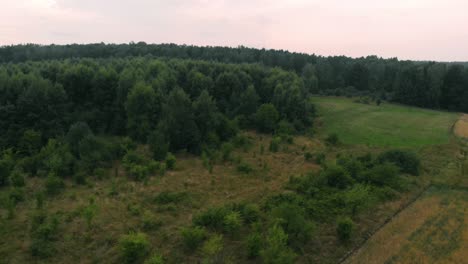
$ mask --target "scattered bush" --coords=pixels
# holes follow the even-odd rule
[[[325,179],[328,185],[336,188],[343,189],[353,183],[353,180],[349,174],[343,167],[335,165],[334,165],[327,167],[323,172],[322,170],[322,175]]]
[[[266,239],[265,248],[260,251],[260,254],[264,263],[269,264],[287,264],[294,263],[296,256],[294,252],[287,246],[288,236],[279,225],[275,225],[269,229],[268,234]]]
[[[223,235],[216,235],[218,234],[214,235],[203,244],[202,249],[202,255],[203,255],[205,259],[203,263],[222,263],[224,262],[220,259],[220,254],[223,248]]]
[[[315,162],[320,165],[324,164],[326,157],[324,153],[317,153],[315,156]]]
[[[310,152],[306,152],[305,154],[304,152],[304,157],[306,161],[308,161],[312,160],[313,156]]]
[[[242,219],[240,213],[235,211],[231,211],[226,215],[225,216],[223,220],[223,228],[225,232],[232,234],[236,232],[241,228],[242,224]]]
[[[15,205],[19,203],[20,202],[24,201],[25,197],[25,193],[23,188],[17,187],[15,187],[11,189],[9,193],[9,200]]]
[[[130,233],[130,234],[122,236],[119,241],[119,248],[121,256],[125,263],[133,263],[140,262],[147,256],[149,252],[150,244],[147,237],[145,233]]]
[[[170,192],[164,191],[160,193],[154,198],[154,201],[159,204],[179,203],[180,202],[187,198],[187,193],[183,192]]]
[[[242,218],[246,223],[252,223],[257,221],[260,217],[260,209],[256,204],[252,204],[251,203],[243,205],[239,208]]]
[[[160,255],[154,255],[152,256],[143,263],[145,264],[164,264],[164,260],[162,256]]]
[[[289,244],[291,244],[299,247],[309,241],[314,228],[312,224],[305,218],[305,212],[303,208],[298,205],[290,203],[283,203],[276,207],[272,209],[271,215],[279,221],[278,223],[287,234],[289,238]]]
[[[254,258],[259,256],[261,248],[262,248],[262,238],[260,234],[256,232],[251,234],[247,237],[246,243],[247,253],[248,258]]]
[[[343,217],[345,218],[339,218],[337,221],[337,225],[336,230],[338,238],[342,241],[345,242],[349,241],[351,238],[355,228],[355,225],[353,221],[348,217]]]
[[[279,147],[281,142],[281,138],[277,137],[275,137],[270,141],[269,150],[271,152],[277,152],[279,151]]]
[[[394,188],[400,188],[400,181],[398,177],[399,172],[399,168],[393,164],[389,163],[384,163],[376,165],[368,170],[363,174],[363,180],[370,183],[381,187],[388,186]]]
[[[339,144],[339,139],[337,134],[336,133],[332,133],[330,134],[329,134],[325,140],[327,144],[332,145],[330,146],[335,146]]]
[[[175,169],[176,163],[176,158],[172,153],[168,153],[165,160],[166,165],[166,169],[171,170]]]
[[[412,152],[400,150],[390,150],[380,154],[377,159],[379,163],[383,163],[388,162],[393,163],[400,168],[402,172],[414,175],[419,175],[420,161],[418,157]]]
[[[194,217],[193,219],[193,223],[198,226],[202,226],[220,230],[222,230],[224,226],[224,221],[225,217],[232,211],[224,207],[212,207]]]
[[[31,243],[29,248],[32,255],[36,257],[44,258],[51,257],[55,252],[55,248],[53,243],[58,237],[59,220],[56,216],[48,217],[44,211],[40,211],[33,216],[31,227]]]
[[[152,153],[154,159],[160,161],[164,160],[166,157],[168,153],[169,149],[169,145],[168,140],[164,134],[159,130],[154,130],[148,137],[148,143],[150,150]]]
[[[45,185],[46,190],[47,194],[52,195],[56,195],[58,194],[64,189],[65,185],[62,179],[57,176],[53,173],[50,173],[46,180]]]
[[[193,251],[199,247],[202,242],[206,239],[206,230],[201,227],[196,226],[194,227],[188,227],[183,229],[181,233],[184,245],[187,250]]]
[[[241,173],[248,174],[252,172],[253,170],[252,166],[249,164],[245,162],[241,162],[241,163],[237,165],[237,171]]]
[[[234,148],[234,146],[230,143],[223,143],[221,146],[221,156],[223,161],[227,161],[231,160],[231,155]]]
[[[23,187],[25,186],[25,182],[24,175],[23,173],[17,170],[13,170],[13,171],[10,176],[10,180],[13,186],[16,187]]]

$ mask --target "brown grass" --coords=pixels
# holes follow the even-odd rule
[[[458,136],[464,138],[468,138],[468,114],[463,114],[455,124],[454,129],[454,133]]]

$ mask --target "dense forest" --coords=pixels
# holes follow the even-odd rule
[[[343,56],[327,57],[277,50],[256,49],[243,47],[234,48],[220,47],[203,47],[169,44],[163,44],[157,45],[140,42],[127,44],[53,45],[48,46],[32,45],[7,46],[0,48],[0,62],[7,63],[41,60],[48,60],[72,58],[121,58],[133,56],[144,56],[201,60],[228,63],[257,63],[270,67],[279,67],[285,70],[294,72],[303,78],[304,84],[312,93],[331,95],[359,95],[366,94],[392,101],[415,106],[468,112],[468,70],[465,63],[445,63],[401,61],[397,59],[382,59],[375,56],[354,59]]]

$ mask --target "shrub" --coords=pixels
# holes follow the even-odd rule
[[[223,235],[214,235],[203,244],[202,250],[201,250],[204,257],[205,257],[205,261],[202,263],[222,263],[222,261],[217,259],[219,255],[223,248]]]
[[[248,174],[252,172],[253,170],[252,166],[249,164],[245,162],[241,162],[241,163],[237,165],[237,171],[241,173]]]
[[[270,142],[269,148],[270,152],[277,152],[279,151],[279,147],[281,142],[281,138],[277,137],[274,137]]]
[[[335,146],[339,144],[339,139],[337,134],[336,133],[333,133],[329,134],[325,140],[327,144],[334,146]]]
[[[13,186],[17,187],[21,187],[25,186],[24,174],[21,172],[17,170],[15,170],[11,173],[10,178],[10,180]]]
[[[285,120],[281,120],[278,124],[278,125],[275,132],[278,135],[290,135],[294,133],[295,133],[295,129],[293,125],[287,121]]]
[[[166,168],[169,170],[171,170],[175,169],[176,162],[176,158],[172,153],[168,153],[165,160],[166,164]]]
[[[10,169],[10,163],[4,160],[0,160],[0,187],[8,185],[9,181]]]
[[[256,232],[251,234],[247,237],[246,243],[247,253],[248,258],[254,258],[259,256],[261,248],[262,248],[262,238],[260,234]]]
[[[124,262],[129,263],[141,262],[149,253],[150,244],[147,237],[144,233],[131,233],[120,238],[119,243],[119,247],[120,253]]]
[[[234,146],[230,143],[223,143],[221,146],[221,152],[222,160],[225,161],[231,160],[231,155],[234,148]]]
[[[325,179],[328,185],[336,188],[343,189],[352,184],[353,180],[350,176],[349,174],[343,167],[335,165],[333,165],[326,168],[323,172],[322,170],[322,175]]]
[[[159,229],[162,225],[163,224],[161,220],[156,219],[155,215],[148,211],[145,211],[142,216],[142,228],[146,231],[151,231]]]
[[[181,233],[183,241],[184,247],[188,250],[193,251],[199,247],[202,242],[206,239],[206,231],[202,227],[194,226],[196,227],[192,227],[184,228]]]
[[[240,208],[240,212],[243,220],[247,223],[252,223],[256,221],[260,218],[260,208],[255,204],[246,204]]]
[[[364,180],[375,185],[383,187],[384,186],[388,186],[393,188],[397,188],[400,186],[398,177],[399,169],[396,165],[389,163],[382,163],[384,164],[379,164],[368,170],[363,176]]]
[[[296,204],[288,203],[283,203],[276,207],[272,209],[272,216],[279,220],[279,223],[282,228],[287,234],[289,238],[289,243],[298,246],[305,244],[310,238],[313,230],[313,226],[305,217],[305,212],[303,208]]]
[[[208,227],[211,228],[220,230],[223,229],[224,225],[224,221],[225,217],[232,211],[224,207],[212,207],[194,217],[193,222],[195,225]]]
[[[63,189],[65,186],[65,185],[62,179],[57,176],[53,173],[50,173],[46,180],[45,185],[46,190],[47,194],[52,195],[56,195],[60,193]]]
[[[326,156],[325,155],[324,153],[317,153],[315,156],[315,162],[320,165],[324,163],[325,161]]]
[[[223,229],[225,232],[233,234],[234,233],[240,229],[242,225],[242,219],[240,213],[235,211],[233,211],[225,215],[225,216],[223,220]]]
[[[265,133],[270,133],[274,132],[279,118],[279,114],[273,104],[262,104],[258,109],[255,115],[256,125],[258,131]]]
[[[336,230],[338,238],[342,241],[345,242],[349,241],[354,231],[355,227],[355,225],[353,221],[349,217],[345,217],[343,218],[339,218],[337,221],[337,225]]]
[[[177,203],[187,198],[187,193],[183,192],[170,192],[164,191],[155,196],[157,197],[153,200],[159,204],[166,204],[173,203]]]
[[[33,216],[31,227],[31,239],[30,250],[32,255],[38,257],[44,258],[52,256],[55,252],[54,244],[53,246],[52,242],[57,238],[58,234],[59,220],[57,217],[48,217],[44,211],[40,211]]]
[[[9,193],[9,197],[10,201],[14,204],[16,204],[20,202],[24,201],[25,195],[25,193],[23,189],[18,187],[15,187],[11,189]]]
[[[143,263],[145,264],[164,264],[164,260],[162,256],[157,254],[152,256]]]
[[[388,162],[393,163],[400,168],[402,172],[414,175],[419,175],[420,161],[418,157],[412,152],[400,150],[390,150],[380,154],[377,159],[379,163],[383,163]]]
[[[265,248],[260,251],[260,254],[264,263],[269,264],[289,264],[294,262],[296,256],[294,252],[287,246],[288,236],[279,225],[275,225],[269,229],[268,234],[266,239]]]
[[[313,156],[310,152],[306,152],[305,154],[304,152],[304,158],[307,162],[308,161],[312,160]]]

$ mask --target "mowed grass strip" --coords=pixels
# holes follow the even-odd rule
[[[427,145],[448,144],[451,134],[451,127],[456,121],[459,115],[456,113],[452,113],[386,103],[382,103],[379,107],[375,104],[365,104],[353,102],[353,99],[346,98],[324,97],[317,97],[313,99],[318,108],[318,112],[321,117],[324,134],[336,133],[344,144],[357,144],[382,147],[408,147],[413,148]]]

